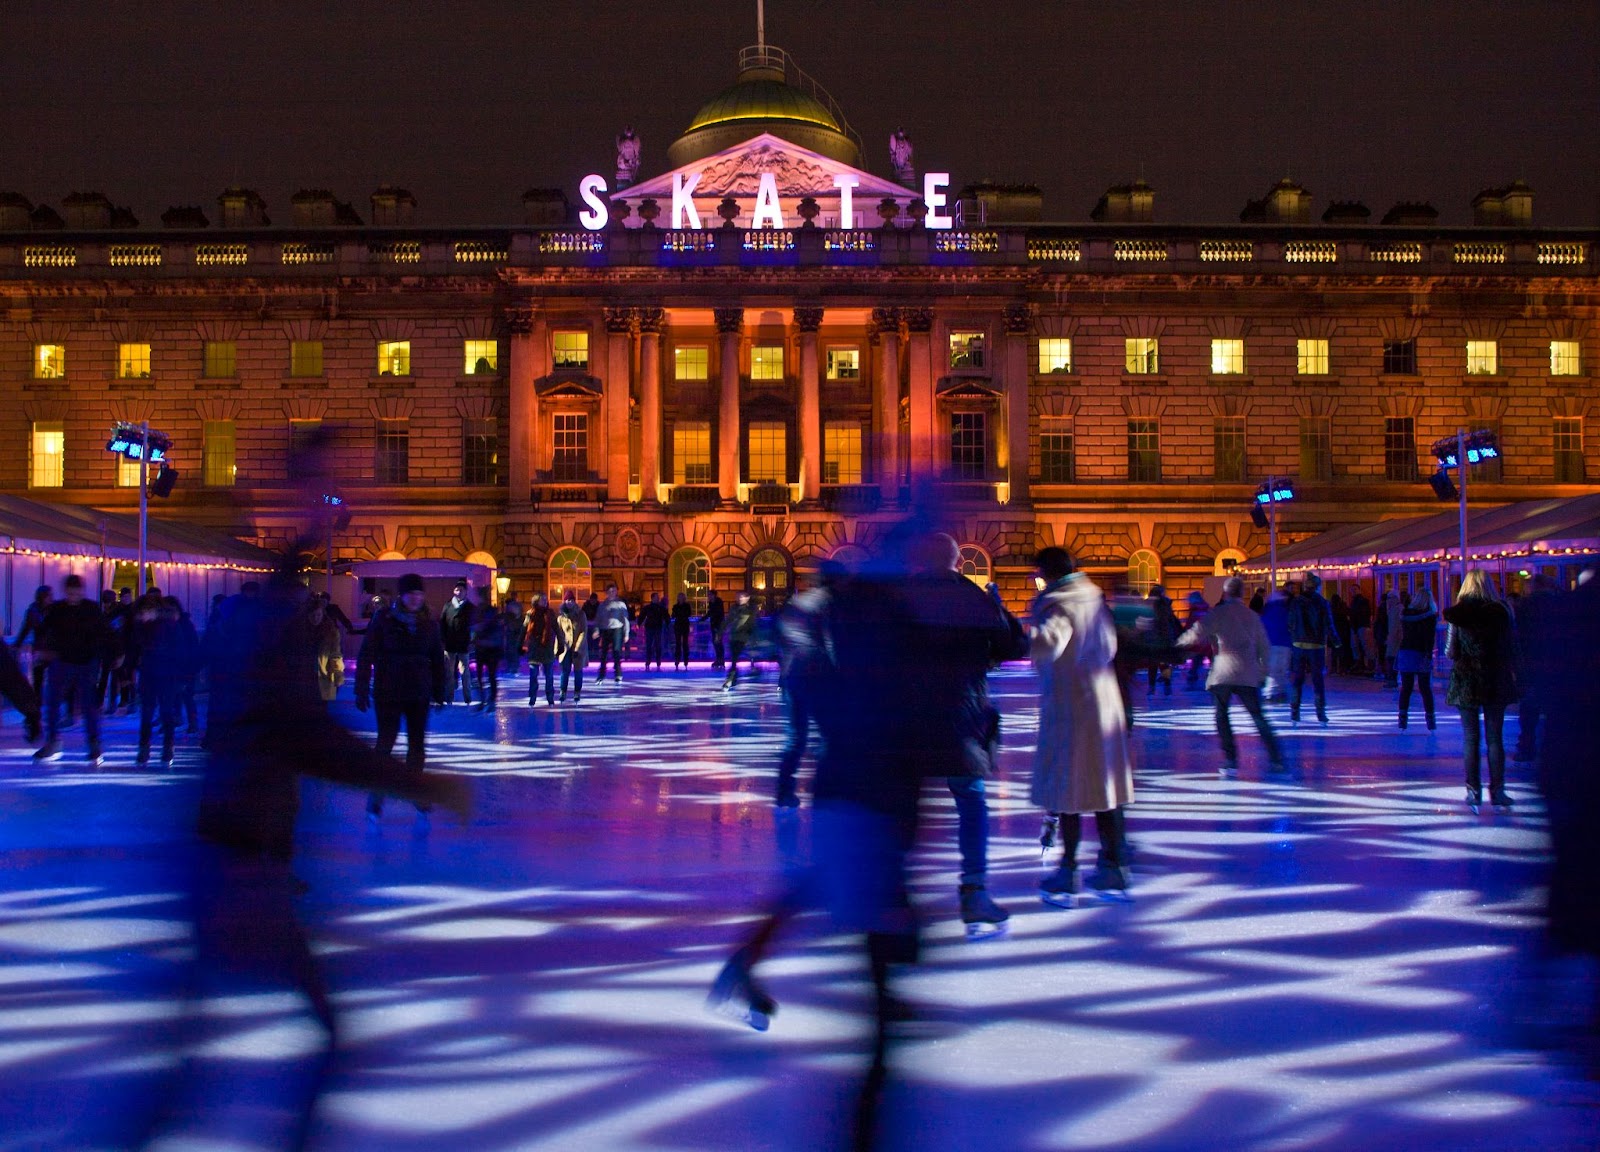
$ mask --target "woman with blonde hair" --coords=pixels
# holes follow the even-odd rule
[[[1431,732],[1436,728],[1434,696],[1431,683],[1432,666],[1438,620],[1438,611],[1427,585],[1418,585],[1400,618],[1400,636],[1396,659],[1396,669],[1400,679],[1398,722],[1401,729],[1407,728],[1409,707],[1413,690],[1417,690],[1422,702],[1427,730]]]
[[[1503,727],[1506,708],[1517,696],[1514,672],[1512,617],[1482,569],[1467,572],[1455,603],[1442,613],[1450,628],[1447,655],[1453,662],[1446,700],[1459,711],[1463,727],[1463,751],[1468,805],[1476,812],[1481,801],[1480,738],[1487,747],[1491,801],[1497,808],[1511,808],[1512,802],[1505,789]]]

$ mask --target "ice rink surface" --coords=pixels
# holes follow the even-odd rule
[[[1032,674],[1016,666],[992,681],[1005,716],[1001,776],[991,783],[990,892],[1013,913],[1008,936],[969,943],[956,916],[955,809],[945,789],[930,785],[914,883],[927,926],[924,963],[901,983],[918,1016],[894,1051],[886,1148],[1231,1152],[1431,1149],[1572,1152],[1600,1146],[1600,1083],[1587,1077],[1576,1034],[1593,992],[1583,967],[1539,950],[1545,833],[1528,766],[1511,769],[1515,814],[1469,814],[1462,800],[1457,720],[1442,710],[1439,733],[1395,730],[1393,695],[1366,681],[1332,680],[1330,727],[1289,728],[1283,708],[1270,709],[1304,778],[1269,784],[1250,722],[1240,713],[1241,777],[1221,781],[1208,697],[1179,687],[1139,714],[1132,903],[1057,909],[1040,902],[1039,814],[1026,802],[1034,716]],[[399,802],[372,828],[357,793],[306,783],[296,872],[311,887],[300,903],[343,1018],[342,1045],[317,1117],[312,1148],[389,1152],[774,1150],[833,1148],[864,1053],[867,986],[853,945],[812,915],[783,939],[765,973],[782,1009],[763,1035],[704,1011],[706,985],[778,881],[783,853],[806,839],[807,813],[781,828],[770,801],[784,714],[771,674],[726,694],[702,668],[587,686],[581,706],[527,708],[522,677],[494,717],[456,706],[435,715],[429,766],[471,777],[478,806],[467,827],[442,814],[427,827]],[[131,719],[110,721],[105,768],[83,765],[81,727],[66,732],[64,759],[36,768],[13,723],[0,733],[0,1150],[122,1148],[178,1081],[173,1040],[191,948],[178,876],[197,791],[198,747],[188,740],[171,775],[134,769]],[[277,1148],[314,1033],[297,997],[265,987],[209,997],[180,1100],[187,1123],[159,1148],[229,1152]]]

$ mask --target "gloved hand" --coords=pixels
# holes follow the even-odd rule
[[[365,714],[370,709],[370,699],[368,695],[364,694],[357,694],[355,700],[355,704],[358,711]]]

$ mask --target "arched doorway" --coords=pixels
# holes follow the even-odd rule
[[[1128,561],[1128,589],[1130,593],[1143,597],[1148,594],[1152,586],[1160,582],[1161,576],[1161,562],[1159,556],[1149,549],[1140,549],[1131,554]]]
[[[695,615],[702,615],[706,612],[710,587],[711,567],[708,555],[702,550],[693,546],[686,546],[675,551],[669,559],[667,577],[667,596],[669,605],[675,604],[680,593],[686,595]]]
[[[969,544],[960,546],[959,572],[981,588],[986,588],[992,580],[992,560],[988,553],[979,546]]]
[[[747,566],[747,583],[758,611],[768,614],[777,613],[784,605],[793,591],[793,574],[792,563],[788,555],[780,549],[770,546],[759,549],[750,555]]]
[[[593,590],[593,577],[590,556],[583,550],[575,546],[563,546],[550,555],[547,568],[547,594],[552,604],[559,605],[568,589],[572,590],[580,603],[586,600]]]

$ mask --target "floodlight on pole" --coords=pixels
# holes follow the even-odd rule
[[[142,422],[119,422],[114,426],[105,450],[139,463],[139,518],[137,580],[139,595],[143,595],[147,588],[148,518],[148,497],[152,495],[169,496],[178,474],[166,464],[172,445],[170,437]],[[150,473],[152,463],[160,469],[153,485]]]
[[[1286,477],[1270,477],[1256,489],[1251,506],[1252,520],[1258,528],[1267,528],[1269,532],[1269,582],[1272,588],[1276,589],[1277,553],[1277,505],[1293,501],[1296,496],[1293,480]]]
[[[1440,500],[1457,499],[1459,509],[1460,576],[1464,584],[1468,562],[1467,501],[1468,472],[1470,467],[1501,459],[1501,455],[1495,434],[1488,429],[1469,433],[1464,429],[1458,429],[1455,435],[1439,439],[1431,446],[1440,468],[1430,479],[1430,484]],[[1458,472],[1457,482],[1452,483],[1449,474],[1452,469]]]

